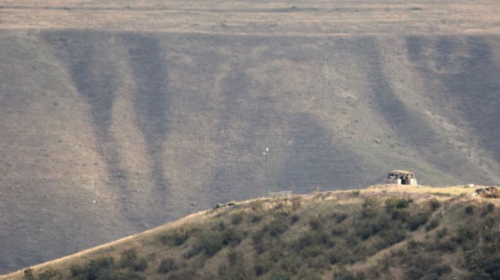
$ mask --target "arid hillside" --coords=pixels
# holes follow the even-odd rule
[[[421,183],[436,185],[464,183],[493,184],[500,181],[499,113],[500,105],[500,6],[494,1],[404,1],[293,1],[289,2],[249,1],[105,1],[46,1],[34,3],[0,0],[0,274],[76,252],[151,228],[225,201],[262,197],[267,183],[271,191],[292,190],[299,194],[320,190],[352,189],[381,182],[389,169],[413,169]],[[262,152],[270,146],[267,164]]]
[[[4,280],[38,279],[43,280],[79,279],[84,280],[133,279],[138,280],[153,279],[183,279],[300,280],[359,280],[398,279],[417,280],[442,279],[495,280],[500,270],[498,199],[488,199],[475,195],[474,189],[461,186],[437,188],[421,186],[412,188],[393,185],[380,185],[364,190],[321,192],[284,198],[265,198],[237,203],[198,213],[149,231],[57,260],[25,269],[0,278]]]

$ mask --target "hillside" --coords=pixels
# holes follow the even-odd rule
[[[500,181],[499,113],[500,65],[500,5],[495,1],[320,1],[157,1],[86,1],[70,0],[24,1],[0,0],[0,274],[61,257],[155,227],[224,202],[261,197],[266,183],[266,164],[262,151],[270,146],[267,183],[273,191],[290,190],[305,194],[317,189],[326,190],[354,189],[381,182],[389,169],[408,169],[415,172],[420,182],[431,185],[470,183],[492,185]]]
[[[269,198],[247,201],[198,213],[152,230],[51,262],[1,277],[2,280],[31,279],[73,279],[86,280],[119,279],[316,279],[362,280],[367,279],[497,279],[500,268],[499,204],[498,200],[474,196],[474,189],[461,186],[445,188],[420,187],[406,187],[391,185],[378,185],[365,190],[321,192],[284,198]]]

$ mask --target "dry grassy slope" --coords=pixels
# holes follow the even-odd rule
[[[0,134],[0,271],[4,272],[61,256],[155,226],[222,201],[239,200],[260,196],[265,186],[263,148],[270,146],[269,183],[273,190],[292,189],[299,193],[307,193],[319,186],[324,190],[353,188],[381,181],[387,170],[394,168],[413,169],[422,182],[439,185],[461,182],[491,183],[498,180],[498,107],[500,38],[492,35],[474,36],[337,36],[333,37],[208,35],[67,30],[16,31],[0,32]]]
[[[225,207],[198,213],[138,235],[132,236],[47,263],[32,267],[35,277],[43,279],[105,279],[155,279],[234,279],[237,272],[237,279],[273,279],[272,274],[291,277],[282,279],[332,279],[332,274],[339,273],[335,279],[407,279],[440,279],[477,279],[477,273],[488,271],[481,279],[489,279],[495,268],[494,261],[486,268],[470,262],[472,256],[481,263],[486,254],[496,254],[491,242],[500,242],[494,232],[498,225],[498,201],[473,196],[474,189],[459,187],[404,187],[392,185],[382,185],[359,191],[337,191],[295,196],[290,199],[260,199],[238,203],[235,207]],[[82,270],[89,262],[112,257],[116,262],[108,271],[113,271],[113,277],[101,270]],[[176,264],[167,267],[171,270],[159,272],[161,261],[172,258]],[[25,279],[23,270],[0,278],[1,279]],[[220,233],[228,243],[219,248],[217,241]],[[55,273],[52,277],[44,278],[40,275],[48,271]],[[343,268],[355,274],[359,278],[349,278]],[[78,277],[71,277],[70,268],[74,271],[81,271]],[[139,266],[142,260],[148,264]],[[482,251],[483,245],[490,249]]]

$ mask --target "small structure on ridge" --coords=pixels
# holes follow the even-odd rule
[[[417,180],[413,172],[402,170],[394,170],[388,172],[387,182],[388,184],[407,185],[417,185]]]

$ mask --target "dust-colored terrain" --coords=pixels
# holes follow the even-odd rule
[[[50,262],[24,269],[0,278],[4,280],[29,279],[76,279],[83,280],[98,279],[204,279],[316,279],[362,280],[389,279],[494,279],[500,269],[498,258],[500,254],[498,229],[498,199],[480,198],[473,189],[465,186],[447,187],[377,185],[364,190],[321,192],[284,198],[264,198],[236,203],[197,213],[177,221],[151,230]]]
[[[494,1],[295,1],[288,2],[250,1],[37,1],[0,1],[0,272],[4,273],[63,256],[153,227],[228,200],[240,200],[262,196],[266,184],[264,148],[269,146],[268,183],[272,190],[293,190],[297,193],[308,193],[318,188],[329,190],[356,188],[381,181],[388,169],[413,169],[421,183],[436,185],[476,182],[489,185],[499,181],[500,156],[498,115],[500,86],[500,6]]]

